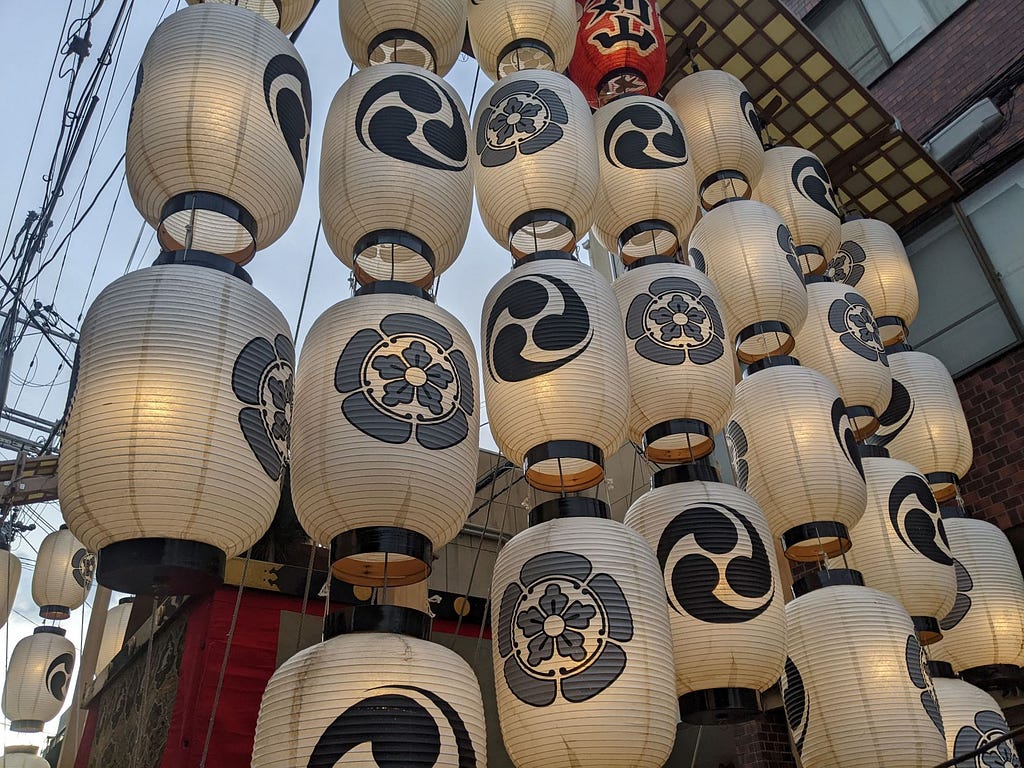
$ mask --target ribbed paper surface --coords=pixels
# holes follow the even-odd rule
[[[50,721],[59,713],[69,688],[76,655],[74,644],[64,636],[47,633],[25,636],[15,645],[8,664],[2,699],[3,714],[9,720]]]
[[[222,3],[245,8],[259,14],[276,26],[286,35],[291,35],[309,15],[314,5],[314,0],[186,0],[191,5],[206,3]]]
[[[567,69],[575,48],[577,32],[576,2],[572,0],[475,0],[468,5],[468,28],[474,54],[482,70],[493,81],[514,71],[514,67],[498,73],[501,54],[516,41],[530,40],[541,41],[555,56],[553,71],[562,72]]]
[[[949,760],[965,755],[999,737],[1009,732],[1005,717],[996,700],[985,691],[961,680],[946,678],[935,678],[934,685],[944,724]],[[966,766],[975,766],[979,764],[986,766],[1012,766],[1020,763],[1012,738],[984,753],[981,757],[973,757],[959,765]]]
[[[0,627],[6,624],[14,604],[20,580],[22,568],[20,560],[8,550],[0,550]]]
[[[62,528],[47,535],[39,547],[32,578],[32,598],[38,606],[61,606],[73,611],[82,605],[92,584],[92,560],[87,551],[70,530]]]
[[[461,52],[466,31],[467,9],[466,0],[401,0],[383,3],[372,0],[339,0],[339,12],[342,38],[348,55],[361,69],[371,65],[371,44],[382,35],[396,34],[400,38],[402,32],[411,32],[425,39],[432,47],[436,60],[429,69],[442,76],[451,69]],[[388,61],[396,61],[425,67],[429,62],[421,58],[422,53],[418,46],[406,50],[389,42],[381,44]]]

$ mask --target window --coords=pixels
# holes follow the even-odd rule
[[[805,21],[831,52],[863,83],[870,83],[909,51],[968,0],[827,0]]]

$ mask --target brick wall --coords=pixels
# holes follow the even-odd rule
[[[1024,505],[1020,504],[1021,490],[1024,486],[1024,348],[1018,348],[1007,353],[993,362],[959,379],[956,383],[966,414],[974,445],[974,465],[965,478],[963,489],[965,501],[973,516],[985,519],[1005,529],[1024,523]]]
[[[784,713],[781,708],[766,713],[763,718],[737,727],[737,759],[736,768],[797,768],[791,751]]]

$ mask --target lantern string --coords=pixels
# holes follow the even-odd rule
[[[474,650],[474,660],[478,660],[483,643],[483,638],[485,629],[488,625],[487,617],[489,616],[491,603],[491,591],[489,588],[486,593],[482,616]],[[506,524],[510,505],[506,503],[498,533],[498,547],[500,548],[504,539]],[[466,599],[468,602],[468,598],[468,587]]]
[[[200,761],[199,768],[205,768],[214,727],[215,719],[218,709],[238,618],[252,552],[251,546],[245,556],[242,573],[237,590],[235,603],[219,674],[205,739],[204,747]]]
[[[314,239],[304,287],[295,329],[295,340],[298,342],[302,321],[306,304],[316,254],[322,228],[322,219],[319,219]],[[309,567],[312,568],[312,559]]]
[[[302,603],[300,611],[300,616],[299,623],[293,655],[299,652],[302,641],[307,610],[315,557],[317,546],[311,539],[309,543],[310,549],[310,553],[308,562]],[[300,313],[300,322],[301,320],[301,311]]]

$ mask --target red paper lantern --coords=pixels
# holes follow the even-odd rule
[[[587,98],[591,106],[597,108],[622,95],[633,93],[652,95],[660,88],[665,75],[667,54],[660,16],[656,2],[652,0],[584,0],[575,50],[569,66],[570,76]]]

